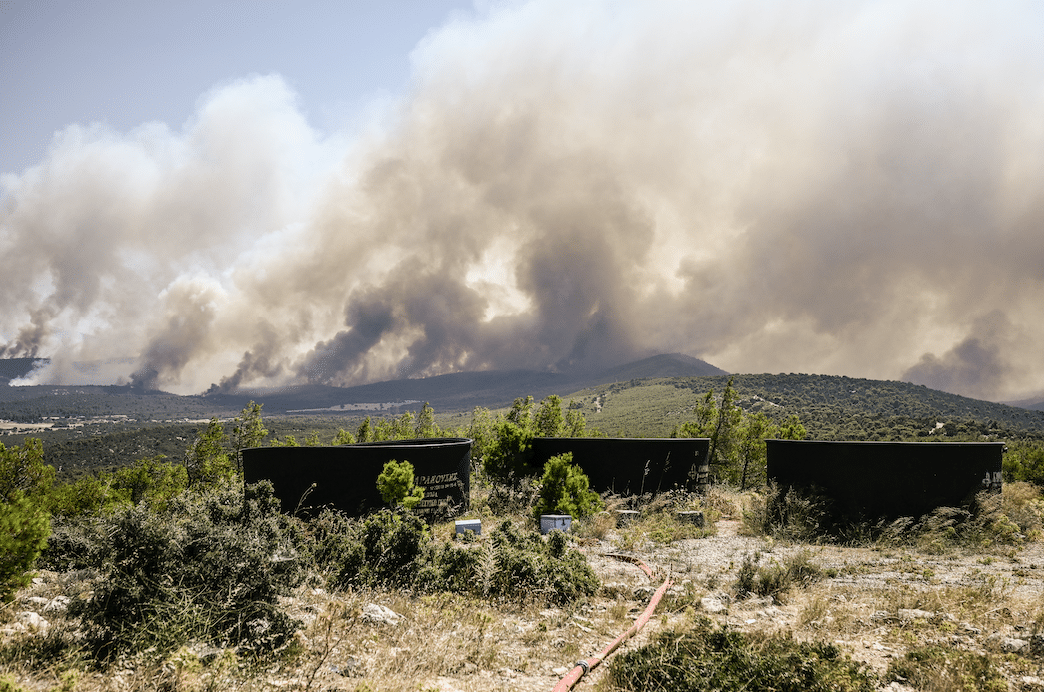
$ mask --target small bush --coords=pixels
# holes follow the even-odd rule
[[[781,539],[795,541],[807,541],[830,534],[829,510],[830,504],[828,499],[816,492],[806,493],[790,488],[783,488],[770,484],[765,494],[756,496],[752,501],[750,507],[743,515],[743,522],[748,532],[754,535],[766,535]]]
[[[568,547],[565,535],[558,531],[551,532],[545,541],[536,531],[522,531],[506,521],[489,536],[496,548],[498,572],[493,580],[492,594],[503,598],[524,601],[534,597],[549,603],[563,604],[595,593],[599,586],[598,579],[582,554]]]
[[[787,557],[782,564],[775,561],[765,566],[759,566],[760,554],[746,555],[738,571],[738,575],[733,589],[737,596],[741,598],[752,595],[771,597],[778,602],[783,602],[790,589],[796,586],[806,586],[823,578],[823,570],[812,561],[808,550],[802,550]]]
[[[1044,503],[1039,486],[1023,481],[1004,483],[1001,493],[986,494],[979,502],[980,508],[978,513],[984,520],[985,527],[995,541],[1018,544],[1025,540],[1035,540],[1040,538],[1044,521]]]
[[[1037,540],[1041,534],[1041,519],[1044,509],[1039,490],[1029,483],[1017,482],[1005,485],[1001,493],[984,492],[979,494],[969,508],[939,507],[921,518],[903,517],[874,528],[868,538],[884,545],[905,546],[911,545],[927,553],[942,554],[957,550],[978,550],[1001,546],[1019,546],[1027,540]]]
[[[347,541],[341,565],[336,581],[339,585],[362,584],[386,587],[411,587],[418,571],[430,552],[431,534],[425,522],[416,515],[383,510],[369,516],[354,526],[354,536]]]
[[[0,602],[8,602],[12,600],[16,591],[30,583],[32,575],[29,571],[46,545],[50,527],[47,513],[33,502],[23,496],[20,490],[14,490],[10,501],[0,501]]]
[[[543,514],[565,514],[577,518],[589,516],[605,507],[597,493],[589,489],[589,480],[586,474],[578,467],[572,464],[572,452],[550,457],[545,464],[536,506],[533,510],[534,517],[538,519]]]
[[[483,468],[486,475],[495,482],[507,485],[515,485],[523,478],[533,472],[530,465],[532,457],[532,440],[535,435],[531,425],[521,425],[509,420],[501,420],[496,423],[493,437],[483,458]]]
[[[689,631],[660,633],[649,645],[620,656],[609,666],[609,677],[616,689],[649,692],[738,692],[742,690],[772,690],[776,692],[870,692],[876,687],[874,675],[842,653],[837,646],[823,642],[799,642],[786,635],[763,636],[743,633],[726,627],[717,627],[706,618],[700,618]]]
[[[55,472],[53,467],[44,463],[43,443],[37,438],[27,438],[21,446],[7,447],[0,441],[0,502],[12,502],[17,494],[34,501],[43,501],[51,490],[54,482]]]
[[[407,461],[390,460],[384,466],[376,481],[377,488],[381,495],[383,500],[394,507],[400,506],[408,510],[413,509],[424,497],[425,490],[415,484],[413,466]]]
[[[847,544],[912,546],[926,552],[938,554],[958,549],[980,549],[1000,545],[1018,545],[1040,537],[1044,523],[1044,502],[1037,487],[1025,482],[1006,483],[1001,493],[980,492],[967,507],[939,507],[920,517],[905,517],[873,523],[868,521],[839,521],[832,511],[830,500],[816,492],[805,492],[771,486],[765,494],[755,497],[743,518],[746,532],[753,535],[766,535],[790,541],[827,541]]]
[[[487,598],[562,604],[596,592],[599,581],[581,553],[568,548],[564,534],[553,532],[546,540],[536,532],[517,529],[507,521],[476,542],[459,545],[433,540],[426,524],[416,516],[383,510],[360,521],[345,520],[336,531],[323,530],[313,551],[318,561],[331,563],[332,585],[336,588],[351,586],[374,586],[398,588],[421,592],[447,591],[476,594]],[[331,527],[338,523],[330,517],[324,517],[324,526]]]
[[[639,518],[617,531],[616,547],[622,550],[634,550],[647,541],[657,544],[665,545],[679,540],[704,538],[716,534],[717,510],[705,508],[692,493],[676,490],[660,494],[643,507]],[[679,518],[678,511],[699,510],[703,512],[704,522],[702,526]],[[634,507],[642,507],[635,503]]]
[[[484,504],[491,515],[500,517],[514,515],[528,515],[537,500],[539,489],[536,479],[531,478],[524,478],[510,484],[495,482],[489,484]],[[480,511],[482,502],[473,504],[473,511]]]
[[[278,607],[278,599],[300,581],[301,569],[293,554],[293,532],[288,519],[279,513],[270,483],[260,483],[243,491],[229,487],[178,496],[165,513],[152,512],[145,504],[127,507],[102,520],[98,538],[86,561],[101,573],[92,599],[75,604],[74,614],[82,615],[94,653],[104,660],[125,652],[153,650],[162,655],[192,640],[218,645],[232,644],[259,654],[273,651],[286,644],[299,626]]]
[[[1005,692],[1009,689],[1006,681],[987,656],[949,647],[927,646],[910,650],[904,658],[892,662],[885,675],[886,681],[895,681],[910,685],[919,690],[936,690],[948,692]]]

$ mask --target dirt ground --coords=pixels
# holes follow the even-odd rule
[[[582,539],[578,546],[595,569],[603,585],[599,596],[573,610],[508,608],[497,614],[478,639],[458,622],[457,671],[449,667],[437,675],[425,675],[416,650],[392,646],[408,672],[410,659],[417,661],[417,675],[403,674],[400,688],[462,692],[493,690],[548,691],[581,659],[595,655],[631,625],[665,577],[674,583],[643,632],[620,647],[618,653],[640,646],[661,629],[682,626],[701,614],[744,631],[785,631],[800,639],[818,639],[835,643],[853,658],[883,675],[892,659],[903,657],[911,647],[936,643],[980,653],[995,652],[1011,690],[1044,690],[1044,663],[1034,637],[1044,609],[1044,545],[1035,542],[1005,553],[937,555],[901,550],[777,544],[768,539],[741,535],[741,521],[718,521],[714,536],[659,545],[648,544],[627,554],[645,561],[654,571],[652,579],[632,564],[609,556],[618,552],[612,533],[602,540]],[[781,562],[801,551],[825,572],[824,578],[807,586],[794,588],[782,598],[734,598],[733,589],[741,563],[758,555],[759,565]],[[358,668],[388,683],[375,660],[388,650],[376,645]],[[606,689],[604,664],[584,677],[576,689]],[[427,621],[407,602],[388,604],[405,612],[402,627],[420,626]],[[445,635],[434,622],[427,644],[435,649],[445,645]],[[325,689],[358,689],[352,682],[324,676]],[[894,681],[880,687],[897,692],[912,689]]]
[[[427,596],[364,590],[330,594],[315,583],[301,587],[284,605],[306,624],[299,636],[300,655],[260,670],[247,670],[224,652],[190,647],[155,668],[126,661],[103,673],[78,673],[70,690],[167,690],[414,690],[447,692],[552,690],[577,661],[595,655],[631,625],[666,578],[674,583],[646,628],[617,652],[631,651],[665,628],[680,627],[702,615],[745,631],[785,631],[800,639],[818,639],[838,644],[847,654],[881,674],[911,648],[931,643],[992,655],[1012,690],[1044,690],[1044,663],[1037,628],[1044,618],[1044,544],[1031,542],[1020,548],[969,554],[954,552],[934,554],[907,549],[834,547],[775,543],[770,539],[742,535],[739,520],[717,521],[715,535],[663,544],[641,543],[625,554],[645,561],[655,572],[651,578],[633,564],[610,556],[621,553],[619,536],[612,530],[601,539],[573,538],[602,581],[598,596],[566,609],[520,604],[491,605],[473,598],[446,594]],[[735,598],[734,585],[745,558],[761,565],[781,564],[804,550],[804,558],[821,569],[823,578],[774,598]],[[60,598],[75,588],[68,576],[43,572],[12,606],[12,613],[36,612],[49,623],[16,628],[13,614],[4,630],[3,639],[43,635],[46,627],[61,627]],[[0,669],[25,690],[51,690],[59,686],[62,671],[31,672],[16,665]],[[575,689],[607,690],[604,665],[589,673]],[[894,681],[880,688],[897,692],[912,689]]]

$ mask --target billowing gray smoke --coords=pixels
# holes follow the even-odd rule
[[[458,20],[434,32],[415,52],[413,89],[388,113],[347,136],[314,132],[279,76],[253,78],[213,90],[181,132],[153,123],[123,135],[98,127],[65,129],[41,165],[3,179],[0,245],[0,347],[5,355],[50,355],[54,360],[36,381],[82,379],[71,364],[90,360],[94,381],[127,381],[183,392],[308,381],[344,384],[482,368],[594,368],[658,352],[687,352],[732,371],[819,372],[910,380],[984,398],[1013,397],[1044,390],[1037,354],[1044,332],[1038,306],[1044,304],[1044,50],[1044,16],[1034,4],[907,2],[560,3],[545,0],[491,9],[478,20]]]

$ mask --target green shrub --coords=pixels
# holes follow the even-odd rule
[[[48,496],[54,483],[55,471],[53,467],[44,463],[43,444],[38,438],[26,438],[21,446],[7,447],[0,441],[0,501],[12,501],[17,493],[32,501],[43,501]]]
[[[518,424],[510,420],[497,421],[493,441],[483,459],[483,468],[487,476],[495,482],[510,485],[517,485],[520,480],[532,472],[531,468],[533,429]]]
[[[73,482],[55,486],[48,495],[48,505],[53,515],[63,517],[74,517],[86,514],[107,513],[118,507],[132,504],[145,503],[157,511],[163,511],[173,499],[188,488],[188,473],[185,464],[164,461],[163,454],[153,457],[138,459],[131,465],[120,468],[113,472],[85,476]]]
[[[390,460],[384,466],[376,481],[377,488],[383,500],[394,507],[400,506],[407,510],[413,509],[424,497],[425,489],[415,484],[414,467],[407,461]]]
[[[311,549],[318,563],[327,566],[332,573],[331,582],[334,587],[369,586],[406,589],[421,592],[447,591],[470,593],[495,599],[565,603],[597,592],[598,581],[583,555],[569,548],[564,534],[553,532],[546,540],[538,532],[519,530],[507,521],[476,542],[460,545],[433,540],[426,524],[416,516],[383,510],[360,521],[340,518],[332,514],[320,515],[320,526],[312,529],[316,543]]]
[[[1039,486],[1044,486],[1044,444],[1038,441],[1011,441],[1007,445],[1003,458],[1002,465],[1004,482],[1024,481],[1033,483]]]
[[[0,501],[0,602],[8,602],[12,600],[16,591],[29,583],[32,576],[29,571],[46,545],[50,529],[48,514],[35,503],[24,497],[19,490],[15,490],[9,500]]]
[[[386,587],[407,587],[413,585],[418,570],[430,553],[431,532],[424,521],[415,515],[396,513],[389,510],[382,510],[353,525],[353,535],[346,542],[337,581],[338,585],[362,584]]]
[[[750,635],[725,627],[717,627],[703,617],[689,631],[660,633],[653,642],[632,652],[623,654],[610,664],[609,677],[616,689],[649,692],[738,692],[742,690],[772,690],[776,692],[871,692],[875,687],[875,675],[842,653],[837,646],[823,642],[798,642],[788,635]]]
[[[238,471],[235,455],[228,450],[229,441],[222,423],[215,417],[210,420],[206,429],[198,433],[186,454],[185,464],[188,483],[195,489],[205,488],[222,481],[230,481]]]
[[[524,531],[505,521],[487,537],[493,544],[497,569],[491,580],[490,594],[503,598],[524,601],[534,597],[549,603],[562,604],[596,593],[599,585],[597,578],[582,554],[568,547],[564,534],[559,531],[552,531],[545,540],[537,531]]]
[[[543,476],[540,482],[540,492],[533,513],[538,520],[541,514],[566,514],[576,518],[588,517],[605,507],[597,493],[589,490],[589,480],[586,474],[578,467],[572,464],[572,453],[565,453],[550,458],[545,464]]]
[[[92,568],[99,563],[98,547],[105,538],[103,534],[108,530],[111,521],[100,515],[92,515],[83,514],[75,516],[54,515],[51,519],[51,533],[46,546],[38,560],[40,568],[61,572]]]
[[[277,599],[300,581],[302,570],[293,553],[294,531],[288,519],[279,513],[270,482],[248,487],[247,493],[228,487],[179,495],[165,512],[152,512],[145,504],[122,508],[100,522],[99,538],[87,559],[101,573],[93,597],[74,608],[87,626],[89,639],[97,655],[104,659],[124,652],[153,650],[162,655],[192,640],[218,645],[230,643],[259,654],[276,650],[288,642],[299,625],[280,609]]]
[[[534,478],[525,478],[511,484],[493,482],[488,485],[488,492],[485,498],[485,504],[491,514],[498,517],[527,515],[531,512],[539,492],[538,481]],[[481,511],[481,502],[477,503],[473,501],[472,507],[473,511]]]
[[[166,462],[162,454],[154,457],[139,459],[130,466],[119,469],[111,475],[110,486],[120,501],[136,504],[144,502],[157,511],[163,511],[171,501],[188,487],[188,473],[186,467],[182,464]]]
[[[109,474],[96,475],[92,474],[80,478],[71,483],[58,484],[51,492],[49,504],[53,517],[72,517],[108,511],[122,502],[111,487],[111,479]]]

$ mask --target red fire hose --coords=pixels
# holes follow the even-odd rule
[[[648,606],[631,627],[611,643],[601,652],[597,655],[587,659],[578,661],[573,669],[556,685],[553,692],[569,692],[584,675],[596,667],[611,654],[625,641],[639,632],[652,616],[659,602],[672,583],[668,577],[654,594]],[[651,569],[640,560],[624,556],[609,556],[634,562],[651,576]]]

